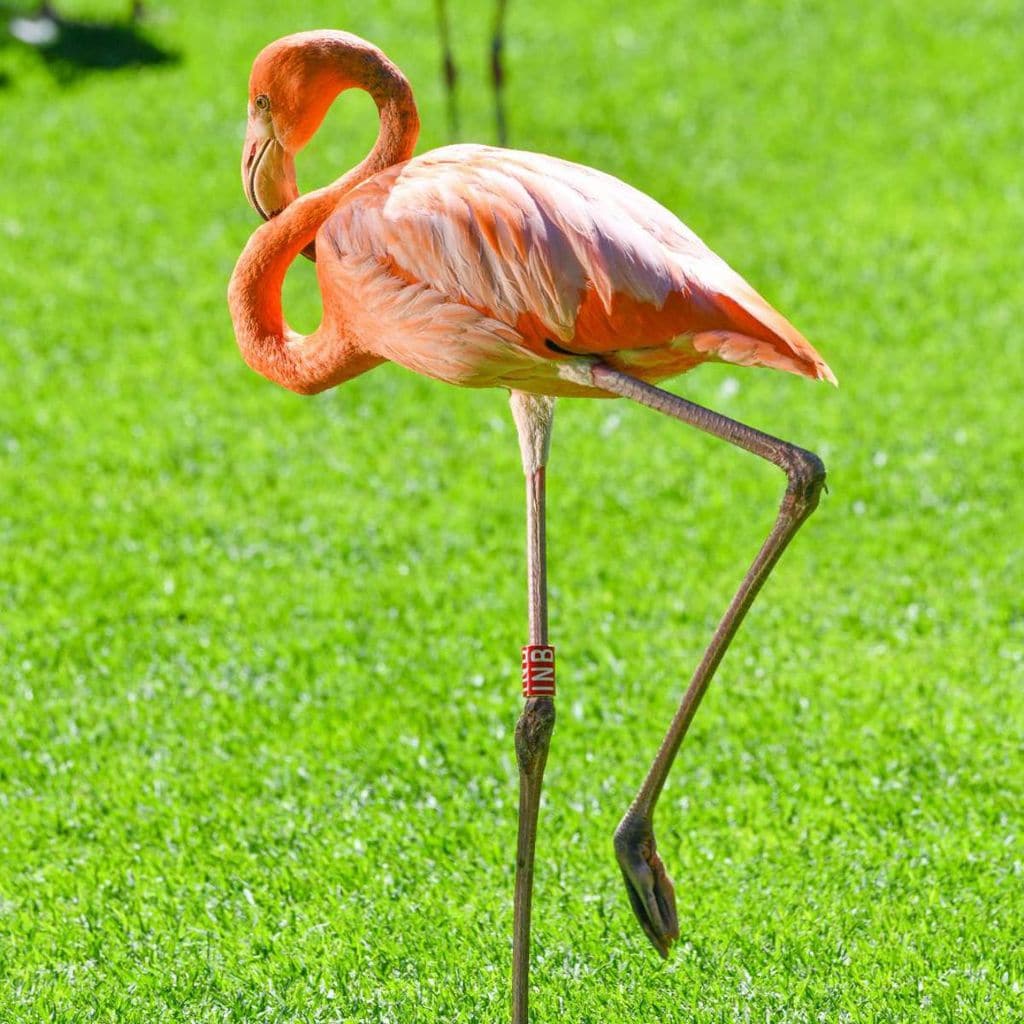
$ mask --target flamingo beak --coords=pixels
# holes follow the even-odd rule
[[[261,119],[250,117],[249,124],[242,155],[242,182],[248,201],[264,220],[270,220],[298,197],[298,192],[293,158],[276,137],[269,122]]]

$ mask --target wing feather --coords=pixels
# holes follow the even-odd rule
[[[604,173],[547,156],[479,146],[452,146],[434,151],[378,174],[353,191],[325,227],[337,253],[371,256],[396,268],[403,278],[422,282],[448,301],[465,303],[491,318],[518,328],[533,351],[555,358],[543,345],[553,337],[574,353],[622,354],[622,362],[663,367],[663,377],[707,359],[770,366],[833,381],[832,373],[799,332],[677,218],[647,195]],[[656,348],[676,355],[658,362]]]

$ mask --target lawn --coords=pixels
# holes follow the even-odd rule
[[[609,842],[717,618],[769,526],[784,482],[773,468],[626,402],[562,402],[550,472],[552,636],[560,651],[560,696],[538,852],[533,1006],[535,1022],[1009,1022],[1024,1019],[1024,596],[1024,458],[1020,12],[1018,3],[739,3],[512,2],[508,27],[510,142],[599,166],[643,188],[681,216],[803,330],[839,375],[839,391],[782,374],[710,365],[671,385],[682,394],[820,452],[829,467],[829,492],[765,589],[711,687],[658,810],[658,844],[677,885],[683,939],[664,964],[633,921]],[[388,366],[313,400],[290,395],[246,370],[235,349],[224,294],[234,260],[255,223],[237,174],[250,60],[268,40],[303,27],[341,26],[377,41],[411,76],[424,122],[421,150],[447,141],[431,3],[147,3],[145,67],[98,71],[6,41],[0,56],[0,1022],[503,1022],[507,1017],[516,785],[512,745],[525,617],[521,470],[504,394],[456,390]],[[372,103],[351,94],[340,101],[298,171],[308,189],[358,161],[375,137]],[[487,5],[455,4],[465,138],[493,138],[485,74]],[[314,275],[300,265],[287,281],[288,315],[304,329],[318,320]],[[57,4],[82,18],[123,19],[127,1]]]

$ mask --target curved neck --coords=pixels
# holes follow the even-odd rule
[[[302,195],[252,234],[237,263],[230,282],[228,295],[236,336],[243,358],[252,369],[291,390],[306,394],[325,390],[378,365],[384,360],[361,351],[334,322],[328,331],[323,324],[308,337],[291,330],[284,320],[281,299],[283,282],[290,264],[314,239],[320,227],[347,193],[371,176],[412,156],[419,130],[419,120],[411,89],[402,72],[380,51],[366,44],[358,51],[342,49],[326,95],[319,97],[323,115],[337,94],[350,86],[365,89],[377,104],[381,125],[375,145],[361,163],[324,188]]]

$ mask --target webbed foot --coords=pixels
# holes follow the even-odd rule
[[[646,935],[662,957],[667,958],[671,945],[679,936],[678,922],[673,885],[658,854],[651,822],[641,818],[631,818],[627,815],[616,830],[614,841],[616,856],[621,869],[632,908]]]

